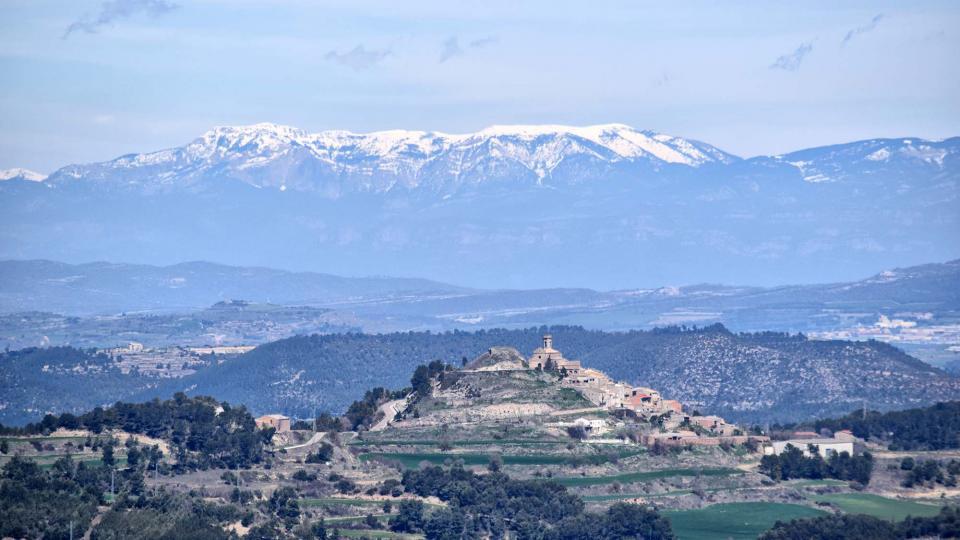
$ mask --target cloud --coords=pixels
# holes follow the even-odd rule
[[[99,13],[95,16],[87,15],[69,25],[64,32],[63,38],[65,39],[75,32],[84,32],[90,34],[97,33],[102,27],[111,25],[117,20],[129,18],[134,15],[142,13],[154,17],[162,15],[180,7],[167,0],[110,0],[102,3]]]
[[[439,59],[439,63],[443,63],[453,58],[465,54],[466,50],[459,44],[459,40],[457,36],[452,36],[443,42]],[[499,40],[495,37],[489,36],[469,41],[466,47],[468,49],[478,49],[497,42]]]
[[[368,50],[361,44],[347,52],[339,53],[336,51],[330,51],[325,55],[325,59],[356,70],[361,70],[370,68],[377,64],[390,55],[390,50]]]
[[[780,69],[788,71],[797,71],[805,58],[813,49],[811,41],[800,45],[791,53],[779,56],[769,67],[771,69]]]
[[[464,53],[463,49],[459,46],[458,38],[454,36],[444,41],[441,52],[439,62],[442,63],[456,56],[462,55]]]
[[[845,45],[855,37],[872,31],[876,28],[878,24],[884,17],[882,13],[873,17],[868,24],[850,30],[845,36],[842,41],[842,45]]]

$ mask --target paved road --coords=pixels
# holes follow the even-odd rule
[[[315,433],[307,442],[300,444],[291,446],[283,447],[283,449],[287,450],[291,450],[305,447],[313,445],[318,443],[324,439],[327,434],[322,432],[320,433]]]

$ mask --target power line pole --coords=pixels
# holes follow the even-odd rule
[[[116,469],[112,467],[111,472],[111,498],[115,500],[115,473]]]

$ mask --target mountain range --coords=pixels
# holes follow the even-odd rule
[[[496,126],[465,135],[399,130],[362,134],[334,130],[313,134],[287,126],[260,125],[214,128],[186,145],[162,151],[128,155],[102,163],[68,165],[43,178],[20,174],[0,183],[0,258],[44,258],[70,261],[115,260],[165,265],[184,260],[214,260],[235,265],[315,269],[349,275],[410,275],[486,288],[535,288],[571,285],[605,289],[707,281],[765,285],[849,280],[879,268],[954,258],[960,250],[959,138],[933,141],[916,138],[874,139],[743,160],[706,143],[613,124],[583,127],[549,126]]]

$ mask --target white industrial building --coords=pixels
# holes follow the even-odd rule
[[[803,452],[805,456],[811,456],[810,445],[816,446],[818,452],[823,458],[827,458],[833,453],[838,453],[846,452],[852,456],[854,453],[854,441],[831,438],[813,438],[809,439],[794,439],[782,441],[773,441],[764,446],[763,450],[765,455],[779,455],[786,450],[788,445],[795,447]]]

